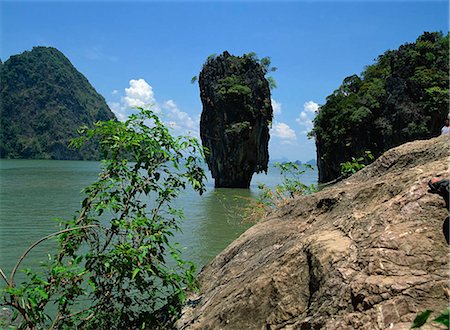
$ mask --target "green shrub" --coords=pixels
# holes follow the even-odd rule
[[[98,180],[84,190],[85,195],[80,212],[71,220],[61,222],[62,230],[46,237],[33,245],[19,260],[9,279],[1,272],[7,286],[1,290],[0,304],[15,309],[20,318],[21,327],[36,328],[130,329],[170,327],[170,323],[175,319],[185,298],[185,290],[196,288],[194,265],[181,259],[178,251],[168,240],[179,227],[182,211],[173,207],[173,202],[181,190],[190,185],[198,192],[203,193],[205,175],[197,157],[203,151],[196,139],[184,137],[173,137],[155,114],[148,110],[140,109],[140,113],[132,116],[125,122],[109,121],[97,123],[94,129],[82,129],[80,138],[74,141],[72,145],[81,146],[86,140],[99,139],[104,158]],[[14,282],[14,275],[23,259],[39,242],[57,236],[58,250],[40,271],[26,270],[27,280],[18,285]],[[56,305],[56,315],[48,315],[46,307]]]
[[[374,157],[370,151],[365,151],[365,152],[364,156],[357,158],[352,157],[351,161],[348,161],[340,164],[341,166],[341,174],[346,177],[351,175],[364,168],[367,164],[371,163],[374,159]]]
[[[260,183],[258,186],[261,192],[257,199],[249,198],[248,205],[244,207],[242,211],[243,217],[246,222],[256,222],[265,216],[268,212],[276,207],[280,207],[291,199],[299,195],[304,195],[313,193],[318,191],[317,185],[313,184],[308,186],[301,182],[300,177],[303,174],[307,171],[313,169],[313,165],[305,164],[299,165],[292,162],[278,163],[278,162],[273,165],[280,170],[281,178],[281,182],[273,189],[271,189],[264,184]]]

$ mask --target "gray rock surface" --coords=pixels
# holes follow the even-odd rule
[[[441,137],[430,140],[411,142],[386,152],[371,165],[349,178],[310,196],[302,196],[290,201],[244,233],[202,270],[200,276],[201,292],[190,296],[192,300],[198,299],[195,305],[184,309],[182,317],[177,324],[178,329],[408,329],[417,313],[429,309],[435,311],[432,317],[447,307],[448,301],[443,289],[448,285],[449,271],[448,247],[442,232],[443,219],[448,215],[444,201],[440,196],[429,193],[427,183],[430,178],[436,176],[448,177],[449,145],[448,137]],[[434,327],[431,323],[422,329]]]

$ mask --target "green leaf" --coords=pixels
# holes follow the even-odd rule
[[[94,282],[90,279],[88,280],[88,284],[94,291],[96,287]]]
[[[132,281],[134,279],[139,272],[140,270],[140,268],[136,268],[133,270],[132,277]]]
[[[35,289],[35,292],[39,294],[40,295],[42,299],[47,300],[48,300],[49,296],[48,294],[43,288],[39,287]]]
[[[31,306],[34,307],[36,307],[38,303],[37,302],[36,298],[32,297],[28,297],[28,301],[29,301]]]
[[[424,325],[429,317],[433,311],[431,310],[426,310],[420,314],[416,316],[411,327],[411,329],[416,328],[418,328]]]
[[[449,315],[450,309],[448,309],[443,312],[437,317],[432,321],[435,322],[445,325],[449,330]]]

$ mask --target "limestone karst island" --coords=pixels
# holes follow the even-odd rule
[[[221,56],[208,58],[199,76],[200,95],[202,100],[203,108],[200,124],[200,131],[203,144],[207,149],[206,159],[217,187],[249,188],[253,173],[267,172],[269,157],[268,149],[269,135],[269,125],[273,117],[273,112],[271,104],[269,84],[265,77],[270,62],[265,65],[260,65],[255,55],[249,54],[240,57],[232,56],[226,50]]]
[[[345,3],[283,2],[144,2],[120,2],[6,2],[1,4],[2,32],[0,74],[0,329],[172,329],[185,330],[230,329],[449,329],[449,164],[450,148],[448,3],[360,2]]]

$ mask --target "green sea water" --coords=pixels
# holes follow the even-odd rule
[[[58,230],[58,224],[55,218],[71,219],[79,208],[83,196],[81,190],[97,179],[100,163],[85,161],[23,160],[0,160],[0,267],[8,275],[20,256],[31,244],[42,237]],[[260,174],[253,177],[251,189],[215,189],[210,175],[207,184],[207,191],[201,196],[191,190],[184,191],[175,204],[184,209],[185,219],[181,225],[182,231],[175,234],[174,241],[178,242],[184,258],[194,262],[199,270],[249,227],[249,223],[243,223],[240,208],[245,205],[247,197],[256,197],[258,193],[257,184],[261,182],[273,187],[280,181],[280,173],[274,168],[270,168],[268,174]],[[23,267],[35,267],[50,254],[54,254],[55,244],[50,240],[37,246],[23,261]],[[302,181],[307,184],[315,183],[317,179],[317,170],[303,174]]]

